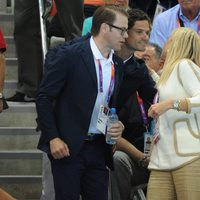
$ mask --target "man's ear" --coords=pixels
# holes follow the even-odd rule
[[[100,31],[104,33],[104,34],[108,32],[109,31],[109,27],[106,23],[102,23],[100,29]]]

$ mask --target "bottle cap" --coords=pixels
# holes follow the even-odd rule
[[[110,111],[110,113],[113,113],[111,114],[116,113],[116,108],[111,108]]]

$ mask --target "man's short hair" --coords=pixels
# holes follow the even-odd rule
[[[133,8],[135,9],[128,9],[128,16],[129,14],[128,23],[128,29],[130,29],[134,26],[136,21],[140,21],[147,20],[149,24],[149,28],[151,25],[151,20],[147,14],[148,13],[146,13],[143,11],[139,9]]]
[[[101,24],[106,23],[113,24],[116,19],[116,13],[120,13],[125,16],[128,17],[128,14],[124,8],[117,6],[100,6],[95,12],[93,16],[92,26],[91,33],[94,36],[98,35],[98,34],[100,30]]]
[[[147,47],[148,46],[150,46],[154,48],[155,49],[155,53],[158,59],[160,59],[162,51],[162,48],[158,45],[154,43],[148,43]]]

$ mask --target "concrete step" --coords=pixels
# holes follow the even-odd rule
[[[8,192],[10,194],[16,198],[19,199],[27,200],[32,199],[39,199],[41,195],[42,187],[42,176],[36,176],[38,175],[32,176],[9,176],[5,175],[7,176],[0,176],[0,182],[1,188],[2,188]]]
[[[6,66],[17,66],[17,58],[13,57],[15,58],[6,58]]]
[[[1,149],[0,154],[0,176],[4,176],[9,175],[9,176],[13,175],[41,175],[42,173],[42,155],[41,151],[37,150],[27,151],[29,150],[17,151],[2,151]]]
[[[15,46],[14,37],[12,36],[5,36],[6,43],[7,45],[7,49],[5,54],[6,58],[15,58],[16,56],[16,50]]]
[[[4,95],[6,98],[9,97],[13,96],[16,92],[17,88],[17,85],[18,81],[16,80],[5,80],[4,85],[4,90],[3,91]]]
[[[3,111],[3,112],[0,116],[0,127],[36,127],[36,120],[35,120],[37,116],[35,107],[35,103],[24,103],[8,102],[9,106],[9,109]]]
[[[7,9],[7,0],[1,0],[0,3],[0,12],[5,12]]]
[[[14,81],[18,80],[18,67],[17,58],[6,58],[6,70],[5,79],[9,81],[16,80]]]
[[[1,28],[4,35],[5,36],[13,36],[14,28],[14,15],[9,13],[0,13]]]
[[[18,80],[18,67],[17,66],[7,65],[6,68],[5,76],[5,80],[11,81],[14,80]]]
[[[36,149],[39,138],[40,133],[38,132],[36,132],[35,127],[0,127],[0,151],[3,150],[32,150]]]
[[[14,16],[15,15],[6,13],[4,14],[0,14],[1,28],[2,31],[4,36],[13,36],[14,30]]]

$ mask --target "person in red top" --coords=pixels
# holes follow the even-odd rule
[[[105,4],[105,0],[84,0],[84,12],[85,18],[90,17],[91,17],[96,9],[100,6],[106,5]]]
[[[0,189],[0,199],[5,200],[17,200],[9,194],[4,190],[1,188]],[[1,44],[2,40],[0,39],[0,48],[1,46]],[[2,38],[1,35],[2,35],[0,32],[0,37],[1,38]]]
[[[3,96],[2,91],[3,93],[3,88],[5,76],[5,57],[4,53],[6,50],[6,43],[2,33],[1,28],[0,29],[0,112],[2,112],[3,108],[3,102],[2,100]]]
[[[6,51],[6,44],[5,40],[3,36],[3,34],[1,30],[1,27],[0,29],[0,52],[3,53]]]

